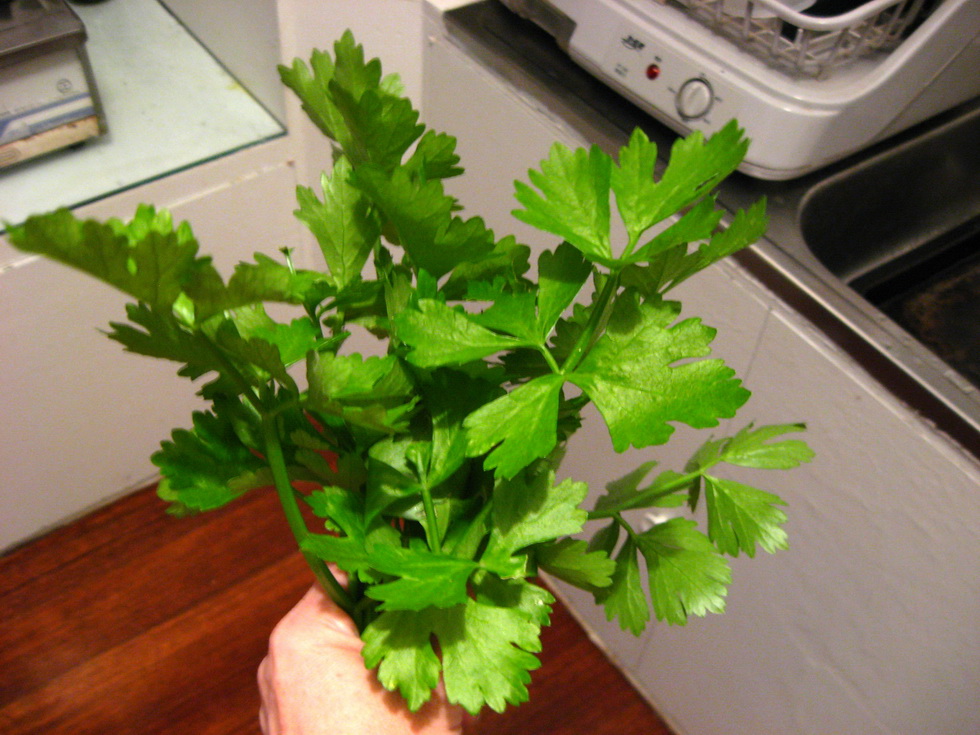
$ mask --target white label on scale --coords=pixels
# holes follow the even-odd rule
[[[79,56],[75,50],[66,49],[0,69],[0,145],[32,136],[95,114],[94,105]]]

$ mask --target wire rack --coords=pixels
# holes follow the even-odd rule
[[[856,58],[892,49],[900,44],[920,15],[925,0],[872,0],[847,13],[831,17],[817,17],[793,10],[778,0],[681,0],[679,4],[690,15],[744,49],[785,71],[798,75],[826,78],[837,68]]]

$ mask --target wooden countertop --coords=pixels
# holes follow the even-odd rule
[[[258,735],[255,675],[273,626],[311,584],[312,577],[295,548],[273,493],[256,492],[219,511],[184,519],[169,518],[151,488],[135,493],[0,558],[0,731],[8,735],[107,735],[178,733],[182,735]],[[530,702],[499,715],[489,712],[479,722],[480,735],[547,733],[554,735],[670,735],[660,719],[588,638],[562,605],[556,605],[553,622],[543,636],[542,668],[533,674]]]

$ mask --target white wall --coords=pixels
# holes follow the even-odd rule
[[[209,0],[203,3],[198,0],[162,0],[163,2],[224,65],[280,122],[286,122],[283,90],[275,66],[280,57],[280,49],[276,2],[268,0]]]

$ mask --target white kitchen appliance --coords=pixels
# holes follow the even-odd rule
[[[735,117],[753,142],[741,170],[760,179],[790,179],[831,163],[943,111],[980,95],[980,0],[878,0],[851,3],[845,13],[839,0],[500,0],[508,7],[547,30],[577,63],[682,135],[697,129],[710,134]],[[835,15],[820,15],[830,1]]]

